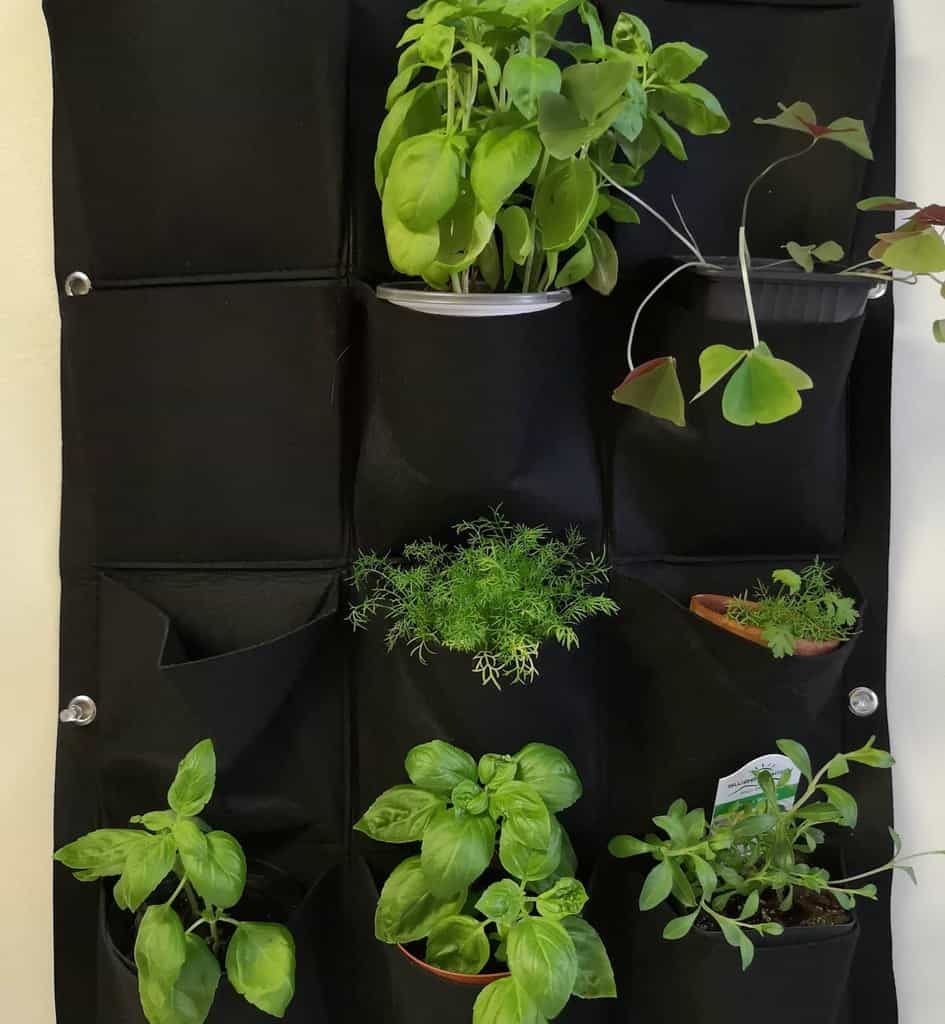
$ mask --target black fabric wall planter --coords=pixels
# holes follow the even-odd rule
[[[331,1024],[337,1020],[338,1005],[330,1003],[330,995],[338,999],[339,993],[326,993],[325,981],[332,976],[336,956],[332,941],[341,925],[340,868],[322,867],[320,877],[307,891],[285,875],[272,893],[262,889],[252,907],[246,899],[231,912],[237,919],[276,921],[285,925],[292,932],[296,947],[296,992],[284,1018],[288,1023]],[[133,958],[134,934],[131,915],[115,907],[110,883],[101,887],[97,962],[99,1005],[96,1024],[112,1024],[117,1020],[131,1024],[147,1024],[139,1002],[137,973]],[[220,981],[207,1024],[257,1024],[264,1016],[228,984],[224,975]],[[254,867],[250,864],[248,887],[253,884]]]
[[[543,523],[558,532],[576,524],[590,541],[600,539],[601,505],[597,454],[589,420],[589,349],[594,341],[582,331],[580,300],[544,313],[485,320],[438,317],[411,312],[377,299],[369,288],[357,291],[365,342],[366,395],[365,420],[355,486],[355,531],[359,547],[386,549],[429,535],[448,536],[452,523],[482,514],[499,502],[511,520]]]
[[[130,289],[99,292],[70,301],[63,309],[64,382],[74,395],[81,464],[93,506],[98,561],[202,562],[258,558],[337,559],[343,555],[340,355],[345,331],[345,290],[335,285],[297,284]],[[272,493],[281,497],[275,505],[266,500]]]
[[[273,639],[223,651],[206,648],[207,630],[201,647],[193,642],[193,625],[182,637],[165,611],[117,581],[103,577],[100,592],[100,640],[97,726],[102,748],[103,817],[106,823],[119,826],[144,809],[165,806],[167,785],[181,756],[196,742],[208,736],[214,739],[218,762],[218,780],[209,817],[214,826],[237,834],[250,855],[279,863],[304,880],[311,869],[305,852],[314,845],[344,842],[345,786],[342,633],[335,616],[338,598],[336,577],[309,573],[307,621],[296,626],[299,582],[292,585],[287,603],[290,628]],[[208,619],[226,615],[226,601],[213,606],[219,590],[212,588],[203,612]],[[256,607],[277,597],[257,587]],[[199,577],[189,584],[198,590]]]
[[[615,545],[620,556],[639,557],[669,552],[678,555],[838,551],[844,537],[848,446],[847,381],[862,327],[862,314],[839,322],[830,322],[864,304],[869,285],[854,286],[860,301],[834,303],[832,290],[821,280],[800,279],[764,284],[758,330],[777,355],[803,368],[814,379],[814,390],[805,392],[801,412],[776,424],[746,429],[726,422],[721,415],[721,386],[687,407],[688,428],[680,428],[627,407],[616,408],[616,441],[612,471]],[[699,391],[699,353],[715,342],[744,348],[751,345],[743,304],[740,323],[732,323],[734,282],[686,273],[676,289],[673,282],[643,313],[633,356],[638,365],[658,355],[676,355],[683,392],[690,397]],[[804,289],[811,289],[812,301],[803,301]],[[844,295],[851,285],[837,284]]]
[[[301,0],[262,4],[249,0],[207,0],[196,7],[183,0],[155,5],[145,0],[129,0],[117,6],[105,0],[48,0],[44,3],[52,42],[60,147],[68,140],[75,178],[59,179],[57,210],[67,204],[81,211],[81,228],[68,246],[58,246],[60,275],[83,268],[97,281],[307,270],[337,274],[342,255],[347,6],[317,5]]]

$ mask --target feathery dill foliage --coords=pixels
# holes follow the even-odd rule
[[[771,577],[779,586],[773,591],[759,581],[751,598],[757,605],[748,605],[748,592],[730,602],[726,613],[729,618],[743,625],[761,628],[765,639],[776,659],[794,654],[796,640],[825,641],[837,640],[845,642],[853,636],[859,615],[853,599],[834,589],[832,571],[818,559],[799,574],[787,569],[776,570]]]
[[[569,650],[580,644],[575,625],[597,614],[613,615],[619,608],[613,600],[588,590],[608,580],[608,568],[602,555],[581,556],[584,537],[572,527],[564,540],[555,538],[546,527],[512,524],[495,508],[490,516],[457,524],[453,529],[466,543],[452,547],[424,539],[405,546],[402,561],[371,553],[361,555],[354,564],[353,581],[363,600],[353,606],[348,617],[356,628],[363,627],[374,614],[382,612],[391,624],[387,634],[388,650],[403,641],[420,661],[438,648],[474,654],[474,668],[485,684],[528,683],[539,674],[535,662],[542,642],[552,638]]]

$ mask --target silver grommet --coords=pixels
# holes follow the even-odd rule
[[[884,297],[888,290],[888,282],[882,281],[873,286],[868,294],[868,300],[874,300],[879,299]]]
[[[876,713],[880,705],[879,697],[874,691],[861,685],[852,690],[849,695],[849,706],[852,713],[858,717],[869,717]]]
[[[92,284],[91,280],[87,274],[81,271],[74,271],[67,276],[64,284],[65,294],[69,297],[80,297],[89,294],[92,290]]]
[[[67,707],[59,712],[59,722],[81,726],[88,726],[94,721],[97,713],[97,707],[93,699],[85,695],[79,695],[72,699]]]

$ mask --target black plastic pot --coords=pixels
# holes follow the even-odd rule
[[[856,920],[837,926],[788,928],[782,936],[762,936],[755,941],[755,960],[746,972],[742,972],[738,951],[727,944],[721,933],[695,928],[685,939],[673,942],[662,939],[662,929],[676,914],[666,903],[654,911],[638,914],[633,937],[631,986],[620,1020],[656,1024],[758,1024],[838,1024],[859,932]]]
[[[803,409],[777,424],[744,428],[725,422],[721,410],[724,382],[700,400],[686,404],[687,427],[682,428],[627,407],[615,406],[615,445],[612,464],[614,540],[618,556],[760,554],[780,552],[834,553],[842,544],[846,523],[848,456],[847,381],[860,336],[868,294],[875,282],[820,273],[808,274],[780,269],[752,272],[760,335],[777,356],[800,366],[814,381],[814,389],[802,393]],[[738,271],[729,267],[720,271],[699,270],[680,274],[643,310],[633,353],[637,365],[658,356],[675,356],[684,394],[691,399],[700,389],[699,355],[708,345],[752,346]]]

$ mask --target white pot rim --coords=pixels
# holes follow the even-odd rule
[[[572,299],[571,289],[558,289],[553,291],[530,293],[476,293],[465,295],[448,292],[436,292],[419,283],[379,285],[376,290],[376,296],[380,299],[405,308],[432,315],[459,317],[498,317],[528,314],[552,309]]]

